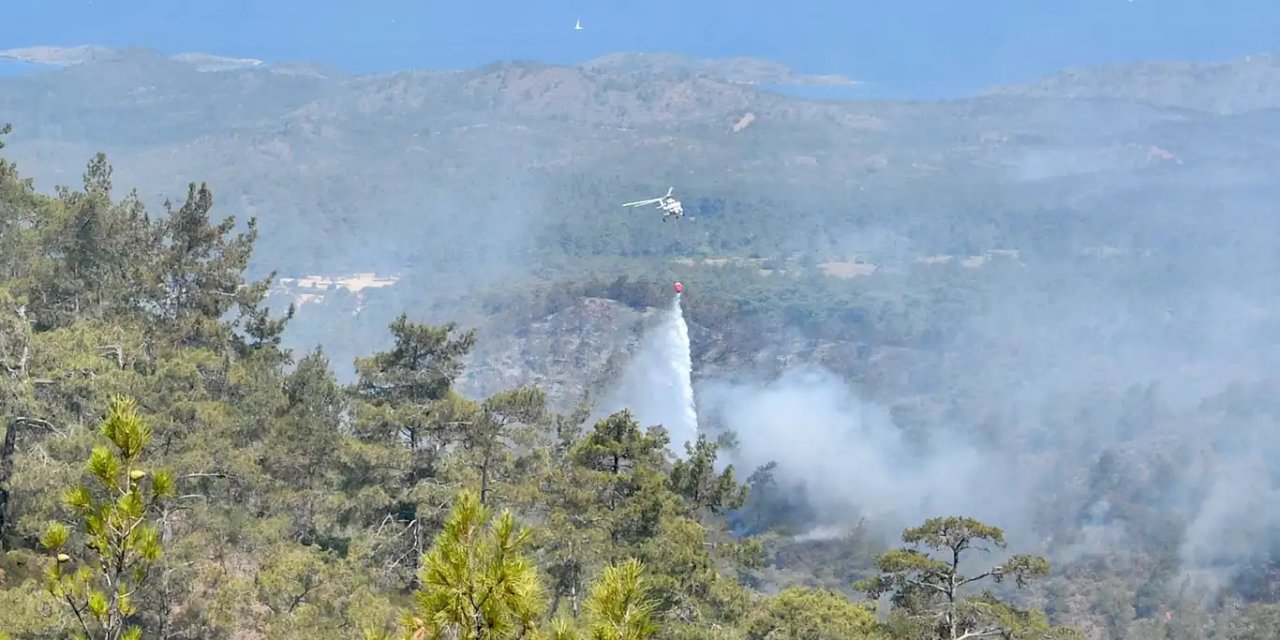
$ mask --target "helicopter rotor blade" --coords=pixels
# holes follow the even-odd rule
[[[640,206],[659,202],[664,198],[653,198],[644,200],[631,202],[620,205],[626,207]]]

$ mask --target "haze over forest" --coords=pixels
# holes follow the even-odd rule
[[[60,67],[0,78],[0,121],[14,124],[0,154],[54,204],[28,205],[14,181],[0,203],[52,223],[22,226],[37,235],[67,222],[78,201],[55,187],[86,191],[86,162],[105,152],[115,203],[134,188],[154,221],[188,199],[187,183],[207,183],[213,194],[212,220],[256,218],[257,239],[244,260],[244,282],[275,276],[266,300],[277,318],[291,302],[298,310],[279,336],[293,361],[227,378],[254,390],[229,393],[191,373],[258,356],[169,355],[175,364],[135,375],[174,377],[143,406],[159,416],[174,397],[193,404],[163,419],[184,443],[166,451],[166,464],[211,462],[195,452],[245,450],[238,488],[201,486],[211,500],[195,518],[228,537],[245,576],[276,553],[352,546],[390,568],[375,577],[342,564],[341,580],[360,585],[361,621],[379,620],[414,584],[411,571],[371,551],[391,510],[417,503],[420,546],[430,546],[453,488],[471,486],[470,457],[418,467],[398,459],[394,439],[369,440],[370,425],[396,423],[369,390],[387,381],[389,359],[355,360],[398,350],[395,319],[476,330],[474,347],[458,348],[457,391],[476,402],[531,384],[545,392],[548,410],[569,414],[584,397],[596,401],[590,423],[627,404],[643,427],[663,411],[632,369],[655,338],[675,279],[683,282],[701,432],[723,440],[715,472],[732,463],[738,482],[753,478],[746,503],[721,510],[690,498],[689,514],[715,538],[758,541],[762,561],[721,570],[754,597],[804,583],[858,597],[853,582],[876,575],[874,560],[908,528],[937,516],[968,516],[1003,528],[1012,552],[1046,556],[1051,574],[1011,599],[1091,638],[1266,638],[1280,628],[1280,383],[1273,369],[1280,360],[1280,215],[1280,61],[1265,55],[1211,63],[1157,62],[1066,70],[1028,85],[996,87],[961,100],[911,101],[801,98],[802,88],[848,86],[858,79],[809,75],[758,59],[699,60],[664,54],[612,54],[574,67],[513,60],[461,71],[419,70],[359,76],[324,67],[128,49],[14,50],[7,55]],[[98,372],[102,382],[49,392],[19,381],[0,400],[61,428],[19,439],[10,486],[13,531],[0,530],[8,564],[0,566],[0,605],[39,607],[19,598],[34,542],[94,436],[110,390],[152,389],[120,372]],[[31,341],[50,350],[37,364],[47,372],[81,370],[98,337],[143,341],[104,299],[146,299],[127,287],[95,295],[102,312],[48,302],[71,290],[58,270],[29,269],[12,257],[0,293],[27,296]],[[307,507],[288,498],[288,477],[270,478],[272,447],[298,437],[310,397],[291,388],[319,389],[337,435],[289,460],[336,466],[309,484]],[[219,637],[284,637],[305,625],[292,612],[248,613],[261,593],[216,603],[165,622]],[[730,614],[730,595],[683,586],[664,597],[747,639],[767,623]],[[549,526],[567,527],[539,505],[533,464],[514,453],[498,503]],[[663,194],[672,186],[688,217],[663,223],[658,211],[621,209],[620,203]],[[247,497],[288,522],[254,529],[233,507]],[[0,225],[0,247],[21,247],[33,256],[65,255]],[[392,490],[377,468],[448,479]],[[334,612],[313,612],[336,637],[359,637],[353,622]],[[55,637],[53,629],[0,623],[15,638]],[[205,570],[183,578],[188,598],[217,581]],[[179,545],[177,556],[194,560],[218,532]],[[684,618],[661,637],[708,637]],[[889,623],[865,634],[935,637]],[[671,549],[637,542],[639,555],[655,559]],[[307,572],[278,566],[278,585]],[[672,459],[685,458],[684,441],[671,440]],[[266,414],[264,436],[248,426]],[[681,568],[658,568],[679,583]],[[217,424],[205,437],[189,426]]]

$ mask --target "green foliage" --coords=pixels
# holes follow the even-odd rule
[[[716,445],[704,433],[700,433],[695,444],[686,444],[686,459],[676,461],[670,474],[672,489],[697,508],[705,508],[717,515],[742,507],[747,497],[747,488],[735,482],[733,465],[729,465],[719,474],[715,473]]]
[[[20,640],[31,638],[65,638],[77,633],[70,615],[58,615],[63,604],[46,591],[39,587],[39,577],[45,565],[43,557],[36,557],[31,560],[30,575],[22,575],[16,572],[18,562],[25,564],[27,552],[23,550],[0,556],[0,581],[0,635]]]
[[[1049,575],[1049,563],[1043,556],[1017,555],[976,575],[965,575],[961,568],[963,556],[970,551],[990,551],[1006,547],[1004,532],[999,528],[968,517],[938,517],[903,532],[902,539],[909,546],[889,551],[879,556],[876,562],[880,575],[858,582],[854,587],[875,598],[888,593],[901,616],[902,626],[916,627],[934,637],[956,640],[960,638],[992,636],[998,634],[1018,634],[1025,627],[1043,622],[1000,602],[988,593],[977,596],[965,596],[967,586],[989,579],[997,583],[1012,578],[1017,587],[1026,587],[1031,580]],[[940,553],[942,558],[931,557],[930,551]]]
[[[462,372],[462,360],[474,343],[474,331],[453,336],[456,325],[431,326],[412,322],[403,314],[390,325],[395,342],[393,348],[356,361],[359,378],[353,390],[362,403],[361,430],[365,438],[376,442],[389,443],[406,440],[415,461],[408,480],[412,483],[427,472],[431,461],[430,453],[449,436],[446,428],[452,421],[441,423],[437,408],[450,407],[467,412],[450,393],[453,381]]]
[[[667,440],[664,430],[642,428],[629,411],[623,410],[600,419],[588,432],[565,444],[563,465],[552,466],[549,490],[543,494],[547,506],[549,530],[540,547],[550,556],[548,570],[555,579],[556,599],[567,598],[571,615],[579,615],[579,598],[592,574],[632,558],[643,562],[658,617],[671,637],[736,618],[745,606],[745,594],[734,579],[726,579],[720,570],[721,561],[730,569],[745,555],[737,545],[726,543],[724,552],[712,555],[711,529],[697,519],[707,503],[690,490],[688,497],[677,492],[675,487],[694,488],[691,479],[704,480],[714,465],[714,449],[703,449],[704,460],[684,466],[678,481],[665,455]],[[724,487],[727,494],[738,495],[742,488],[716,479],[707,484]]]
[[[490,505],[495,483],[507,485],[523,461],[514,452],[518,449],[528,449],[537,445],[539,431],[545,428],[544,422],[548,416],[546,394],[538,388],[520,388],[498,393],[481,403],[470,420],[462,426],[459,441],[471,465],[479,474],[479,494],[482,504]],[[507,500],[511,501],[528,500],[532,496],[521,496],[508,490]]]
[[[77,184],[45,197],[0,158],[0,424],[4,434],[0,538],[8,561],[28,551],[93,445],[85,428],[114,393],[135,396],[154,426],[154,460],[178,470],[179,497],[165,506],[169,537],[138,607],[147,634],[159,637],[343,637],[386,626],[383,608],[399,603],[457,488],[537,525],[529,552],[543,570],[558,614],[577,613],[583,595],[610,562],[643,558],[667,637],[739,637],[753,608],[745,587],[766,591],[792,582],[841,586],[872,571],[870,533],[817,541],[804,537],[818,518],[801,491],[758,475],[742,510],[700,444],[687,463],[629,454],[639,470],[602,475],[592,458],[574,458],[585,416],[506,421],[463,394],[449,382],[416,399],[334,388],[331,371],[373,351],[393,317],[452,318],[504,342],[548,314],[600,295],[637,308],[666,303],[671,278],[684,280],[699,369],[776,371],[772,352],[820,362],[893,405],[912,439],[939,422],[979,425],[981,440],[1020,468],[1052,469],[1023,525],[1058,548],[1084,549],[1093,526],[1123,535],[1124,547],[1063,562],[1047,591],[1026,597],[1098,638],[1268,637],[1276,595],[1273,559],[1246,562],[1203,607],[1181,579],[1199,569],[1179,563],[1197,494],[1186,478],[1216,478],[1234,449],[1273,459],[1274,384],[1243,385],[1194,409],[1175,411],[1119,388],[1048,403],[1038,414],[1005,411],[1003,399],[1049,390],[1057,378],[1009,365],[1009,352],[1056,340],[1024,314],[996,323],[985,312],[1005,302],[1022,313],[1083,317],[1089,326],[1067,331],[1073,361],[1089,349],[1074,339],[1103,335],[1107,350],[1136,343],[1177,347],[1192,360],[1215,341],[1178,315],[1201,308],[1232,316],[1229,298],[1274,299],[1274,159],[1275,84],[1256,81],[1269,66],[1252,62],[1080,72],[1035,88],[940,102],[799,101],[699,74],[502,64],[458,74],[409,73],[350,81],[252,69],[210,75],[146,52],[122,52],[108,61],[73,65],[51,75],[6,79],[7,117],[28,109],[33,129],[14,152],[72,169],[60,150],[111,142],[148,194],[170,189],[167,176],[213,173],[225,196],[188,186],[185,205],[148,214],[133,193],[112,197],[116,175],[98,154]],[[256,302],[267,281],[246,279],[249,257],[257,275],[279,269],[294,275],[416,266],[391,290],[325,295],[345,307],[328,316],[309,303],[298,346],[324,342],[330,358],[291,364],[280,317]],[[15,637],[67,637],[62,618],[6,563],[0,620]],[[691,216],[675,225],[618,212],[619,194],[660,192],[672,180]],[[213,212],[250,195],[264,213],[261,241]],[[1037,617],[1010,619],[976,595],[968,603],[1009,629]],[[864,260],[881,267],[866,276],[830,277],[823,271]],[[895,629],[916,632],[922,619],[900,605],[890,616]],[[278,161],[277,153],[317,159],[337,153],[356,165]],[[934,555],[898,557],[899,569],[930,570]],[[736,556],[727,528],[761,535]],[[1135,304],[1111,309],[1092,292],[1109,288]],[[1264,333],[1235,335],[1235,344],[1275,342],[1263,315]],[[387,382],[400,368],[375,367],[364,381]],[[1094,474],[1083,471],[1101,441],[1109,445]],[[728,131],[748,106],[758,119],[741,131]],[[1250,376],[1243,367],[1214,367],[1214,375]],[[405,141],[429,133],[434,143],[405,150]],[[1100,372],[1143,373],[1140,361]],[[556,384],[578,372],[552,363]],[[992,333],[985,342],[963,332],[975,325]],[[1018,249],[1016,259],[993,258],[994,248]],[[394,107],[427,101],[432,113]],[[187,153],[193,139],[219,141]],[[378,117],[350,117],[374,104]]]
[[[348,399],[335,379],[323,351],[317,350],[301,358],[294,370],[282,380],[283,401],[279,405],[264,443],[271,465],[265,470],[279,484],[281,501],[274,505],[276,513],[288,515],[297,539],[312,543],[321,543],[337,536],[343,515],[330,496],[331,489],[340,483],[342,467],[333,460],[334,453],[342,451],[345,444],[343,429],[344,414],[349,408]]]
[[[387,403],[399,400],[420,403],[444,398],[453,381],[462,371],[462,359],[475,343],[474,330],[455,336],[451,335],[457,327],[452,323],[437,327],[413,323],[402,313],[390,326],[395,342],[393,349],[357,361],[357,368],[361,378],[357,390],[361,396],[377,403]]]
[[[667,433],[622,410],[589,424],[590,402],[559,415],[543,389],[530,384],[472,400],[455,388],[477,338],[454,323],[424,324],[400,313],[389,325],[392,346],[356,360],[357,381],[340,385],[327,349],[308,350],[295,364],[281,337],[293,310],[274,316],[263,303],[269,281],[245,278],[258,234],[253,220],[238,234],[234,217],[215,215],[213,194],[206,185],[189,184],[186,201],[153,218],[133,193],[113,199],[113,170],[102,154],[88,162],[80,188],[42,197],[7,164],[0,164],[0,409],[6,421],[0,490],[5,497],[0,605],[21,619],[0,621],[0,631],[22,639],[70,635],[229,638],[391,637],[401,621],[410,637],[700,638],[878,636],[866,610],[833,592],[797,589],[769,598],[753,593],[791,580],[841,580],[867,569],[865,543],[828,568],[797,576],[793,569],[820,556],[809,542],[778,542],[792,515],[778,507],[792,503],[763,468],[743,487],[733,466],[718,461],[721,444],[702,436],[673,461]],[[722,269],[717,289],[742,294],[731,301],[690,294],[689,311],[710,323],[749,316],[764,323],[776,310],[751,296],[790,296],[781,313],[813,317],[840,332],[839,314],[813,311],[863,302],[857,289],[809,281],[798,293],[745,267]],[[665,274],[631,281],[605,269],[598,280],[527,302],[529,313],[603,292],[641,306],[666,300]],[[37,550],[36,536],[55,558],[43,591],[19,560]],[[987,616],[1039,634],[1044,617],[987,603]],[[758,538],[730,533],[743,510],[756,509]],[[100,431],[111,447],[98,446],[88,426],[107,402],[111,409]],[[1037,573],[1029,560],[994,577]],[[615,238],[581,239],[596,248],[615,244]],[[89,482],[81,485],[78,466],[88,458]],[[71,486],[61,505],[56,488]]]
[[[803,587],[791,587],[762,600],[745,623],[745,638],[752,640],[776,639],[781,640],[882,640],[888,637],[877,622],[874,610],[853,602],[840,593],[829,590]]]
[[[667,438],[665,433],[643,430],[630,411],[624,410],[601,419],[585,437],[577,443],[569,454],[582,472],[584,479],[595,492],[595,507],[604,513],[610,543],[617,552],[656,534],[660,513],[672,503],[663,489],[665,478],[662,469]]]
[[[1019,609],[1002,602],[987,591],[981,597],[973,599],[970,603],[978,615],[990,620],[992,628],[999,630],[999,637],[1005,640],[1083,640],[1083,635],[1076,630],[1068,627],[1051,624],[1044,611]]]
[[[465,490],[460,495],[433,547],[423,559],[421,573],[422,588],[417,595],[417,608],[405,621],[413,639],[460,638],[479,640],[523,637],[536,627],[545,607],[543,588],[535,567],[523,553],[530,535],[527,529],[518,526],[513,515],[505,511],[494,521],[474,493]]]
[[[162,501],[174,496],[174,477],[165,470],[147,470],[140,459],[152,436],[151,428],[142,420],[132,399],[115,397],[101,426],[101,434],[116,450],[95,446],[86,468],[96,484],[95,490],[80,484],[67,491],[62,498],[78,522],[85,552],[78,552],[70,545],[72,530],[60,521],[48,525],[40,544],[54,556],[48,572],[47,590],[69,607],[87,637],[108,640],[140,638],[143,629],[129,622],[138,614],[136,602],[161,551],[160,534],[151,520]]]
[[[643,564],[634,558],[606,568],[592,588],[590,594],[585,603],[590,640],[644,640],[653,636],[661,629],[656,620],[659,605],[650,595]]]

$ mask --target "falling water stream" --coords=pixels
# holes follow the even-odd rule
[[[665,343],[670,364],[672,384],[676,387],[674,400],[679,403],[682,420],[680,437],[684,437],[692,441],[696,439],[698,431],[697,416],[691,377],[692,371],[691,347],[688,330],[681,304],[681,294],[677,293],[674,297],[665,328],[667,333]]]

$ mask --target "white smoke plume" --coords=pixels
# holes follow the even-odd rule
[[[773,381],[703,381],[697,388],[704,430],[732,430],[739,444],[725,455],[744,478],[760,465],[776,460],[775,477],[818,515],[807,538],[821,538],[865,518],[890,536],[933,516],[966,515],[1003,527],[1013,548],[1047,555],[1059,566],[1093,557],[1129,554],[1150,559],[1175,548],[1181,571],[1209,596],[1236,582],[1241,571],[1280,558],[1280,438],[1276,438],[1276,383],[1268,370],[1277,359],[1275,315],[1257,311],[1258,300],[1230,292],[1179,295],[1162,305],[1136,296],[1133,300],[1095,289],[1056,289],[1050,305],[1023,294],[988,303],[939,354],[917,353],[914,387],[877,391],[900,407],[925,406],[921,420],[896,422],[884,404],[870,401],[838,375],[819,368],[794,368]]]
[[[818,526],[848,525],[864,517],[892,527],[913,526],[928,517],[952,513],[992,518],[991,502],[981,500],[977,489],[992,485],[986,476],[990,467],[976,448],[958,439],[921,446],[909,441],[884,408],[865,402],[837,376],[821,368],[805,367],[790,370],[774,381],[748,384],[709,382],[699,389],[705,415],[734,433],[738,442],[729,459],[746,473],[771,461],[776,462],[775,479],[786,485],[801,486],[824,520]]]

